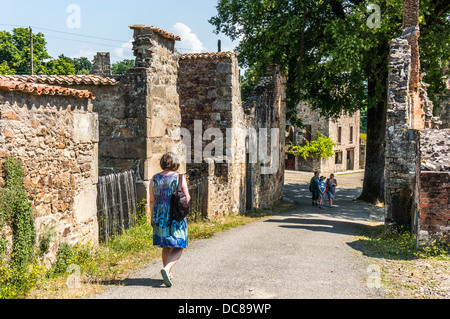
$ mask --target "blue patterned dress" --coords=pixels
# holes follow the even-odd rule
[[[157,246],[161,248],[168,247],[183,248],[187,248],[188,244],[187,222],[185,218],[182,222],[170,221],[170,204],[171,198],[178,186],[178,182],[179,174],[166,175],[156,174],[153,178],[153,184],[152,184],[155,201],[153,212],[153,220],[154,224],[153,229],[153,245]]]

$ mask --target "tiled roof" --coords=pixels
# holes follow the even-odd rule
[[[211,59],[230,58],[236,56],[238,56],[238,53],[237,53],[229,51],[227,52],[221,52],[201,53],[196,53],[182,54],[180,55],[180,59]]]
[[[156,33],[166,38],[171,39],[176,41],[180,41],[181,39],[180,37],[171,33],[169,33],[157,27],[149,25],[138,24],[136,25],[130,25],[129,28],[134,29],[147,29],[151,30]]]
[[[116,85],[120,83],[115,78],[111,77],[105,77],[97,75],[3,75],[5,76],[0,76],[0,80],[4,79],[14,81],[18,81],[34,83],[39,83],[55,85]]]
[[[67,88],[51,85],[34,83],[4,79],[3,76],[0,76],[0,91],[16,91],[38,95],[51,95],[68,96],[72,96],[78,98],[84,98],[95,99],[92,93],[86,90],[79,90]]]

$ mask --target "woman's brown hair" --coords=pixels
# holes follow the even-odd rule
[[[173,152],[169,152],[165,154],[164,154],[161,159],[160,161],[160,165],[163,170],[176,171],[178,170],[180,166],[180,162],[179,159],[176,154],[172,153]]]

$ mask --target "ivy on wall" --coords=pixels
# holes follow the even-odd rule
[[[6,223],[11,227],[13,235],[13,240],[11,258],[11,265],[17,267],[25,267],[31,262],[34,256],[36,237],[36,232],[31,203],[29,201],[27,192],[25,188],[23,176],[24,174],[22,164],[20,160],[14,157],[8,157],[4,163],[4,167],[6,174],[6,183],[5,187],[0,189],[0,230]],[[5,245],[0,245],[2,250],[6,249]]]

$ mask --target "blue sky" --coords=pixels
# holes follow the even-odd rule
[[[47,48],[50,55],[55,58],[61,54],[72,57],[87,56],[90,60],[96,52],[111,52],[112,63],[127,58],[134,59],[131,49],[132,31],[127,26],[134,24],[142,24],[153,25],[180,36],[183,41],[177,43],[178,50],[184,53],[217,51],[217,40],[222,39],[222,51],[233,50],[236,45],[223,35],[217,35],[213,33],[214,28],[207,21],[216,14],[216,0],[130,0],[126,1],[82,0],[42,0],[38,1],[24,0],[20,1],[0,0],[0,30],[12,31],[13,26],[34,27],[33,33],[40,32],[45,34],[47,42]],[[85,37],[86,35],[94,37],[116,40],[114,41]]]

